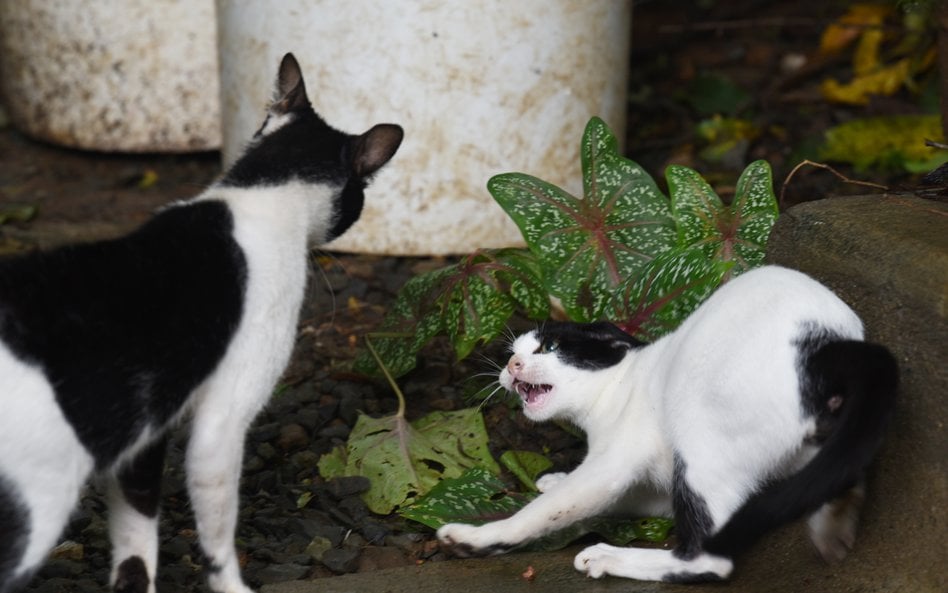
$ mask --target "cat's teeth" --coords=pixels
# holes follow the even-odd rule
[[[552,385],[546,384],[533,384],[518,380],[514,380],[514,387],[517,392],[527,404],[535,403],[537,399],[549,392],[552,388]]]

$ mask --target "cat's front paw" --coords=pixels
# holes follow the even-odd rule
[[[555,472],[542,475],[535,482],[537,489],[542,493],[547,492],[563,480],[568,474],[565,472]]]
[[[442,526],[437,532],[437,536],[440,542],[451,550],[454,554],[463,557],[499,554],[507,551],[514,546],[498,539],[495,533],[496,529],[492,528],[491,524],[479,527],[465,524],[452,523]]]

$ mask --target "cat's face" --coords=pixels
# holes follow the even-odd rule
[[[402,128],[394,124],[379,124],[360,135],[350,135],[332,128],[312,109],[299,66],[292,54],[286,54],[280,66],[273,100],[265,119],[243,154],[222,178],[221,185],[241,187],[276,185],[299,182],[312,186],[314,196],[330,195],[331,204],[326,204],[330,217],[327,236],[313,238],[319,242],[328,241],[340,235],[358,219],[363,205],[363,190],[371,176],[395,154],[403,138]]]
[[[499,379],[502,386],[520,396],[525,416],[533,420],[542,421],[557,418],[574,420],[611,378],[609,370],[623,360],[631,349],[642,345],[610,323],[583,324],[551,322],[538,329],[520,336],[513,343],[512,354],[507,364],[501,371]]]

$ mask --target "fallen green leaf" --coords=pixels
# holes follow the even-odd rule
[[[509,450],[500,455],[500,463],[515,475],[527,490],[533,492],[537,491],[536,480],[541,474],[551,468],[553,464],[546,456],[529,451]]]
[[[318,462],[317,467],[320,475],[327,480],[344,476],[346,475],[347,457],[345,446],[340,445],[334,448],[328,453],[321,456]]]
[[[20,222],[28,222],[36,215],[37,209],[34,205],[11,204],[13,205],[0,205],[0,225],[4,224],[11,221]]]
[[[343,450],[338,448],[320,458],[318,466],[322,477],[326,479],[342,476],[366,476],[370,481],[371,487],[362,496],[371,511],[378,514],[387,514],[426,493],[443,479],[457,477],[471,467],[487,467],[491,471],[500,471],[489,452],[487,434],[480,411],[472,408],[453,412],[435,412],[410,425],[400,414],[376,419],[362,414],[358,419]]]
[[[311,492],[308,491],[301,493],[297,499],[296,504],[297,509],[301,509],[306,507],[312,499],[313,495]]]

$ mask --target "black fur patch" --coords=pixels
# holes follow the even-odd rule
[[[296,178],[308,182],[330,182],[342,188],[350,174],[351,168],[347,158],[351,148],[351,137],[331,127],[307,105],[291,111],[293,120],[268,135],[256,138],[253,145],[232,165],[221,181],[221,185],[235,187],[249,187],[282,184]]]
[[[151,444],[137,455],[129,464],[121,468],[118,474],[118,479],[124,496],[131,506],[144,516],[155,518],[158,513],[166,447],[166,439],[162,439]]]
[[[41,367],[53,387],[64,414],[100,468],[112,462],[147,426],[160,427],[177,413],[193,389],[212,372],[223,356],[242,315],[247,270],[244,255],[232,235],[233,220],[229,208],[223,202],[205,201],[165,209],[129,237],[32,254],[0,262],[0,337],[18,357]]]
[[[685,477],[686,464],[677,453],[674,458],[673,493],[672,499],[675,518],[675,528],[678,540],[678,544],[672,552],[677,557],[681,559],[692,559],[703,550],[703,542],[714,526],[704,498],[692,490]]]
[[[138,556],[132,556],[123,561],[118,567],[116,581],[113,588],[114,593],[147,593],[150,580],[148,576],[144,561]]]
[[[449,547],[456,556],[463,557],[486,556],[502,554],[510,551],[517,547],[516,545],[503,543],[499,543],[481,548],[475,548],[468,544],[455,544]]]
[[[4,477],[0,474],[0,593],[15,590],[21,585],[25,584],[30,575],[24,575],[13,582],[13,572],[18,566],[25,552],[28,543],[30,515],[29,510],[21,501],[17,493]]]
[[[535,332],[539,341],[565,363],[580,369],[593,370],[607,368],[618,364],[631,349],[635,349],[645,345],[611,323],[605,322],[588,323],[560,322],[546,322]]]
[[[661,580],[664,582],[680,584],[692,584],[708,582],[719,582],[726,579],[713,572],[697,573],[681,572],[683,573],[669,573],[663,576]]]
[[[746,548],[769,530],[813,512],[826,502],[836,498],[860,480],[879,447],[894,409],[898,383],[898,368],[895,360],[885,347],[860,341],[834,340],[828,334],[815,332],[809,325],[798,342],[801,398],[804,411],[816,416],[818,428],[822,424],[821,449],[807,465],[795,474],[766,485],[746,501],[721,529],[705,542],[705,550],[715,554],[730,556]]]
[[[347,183],[338,202],[337,209],[333,223],[328,235],[327,240],[331,240],[343,234],[347,230],[359,219],[364,203],[364,190],[365,184],[363,180],[356,178],[351,178]]]

